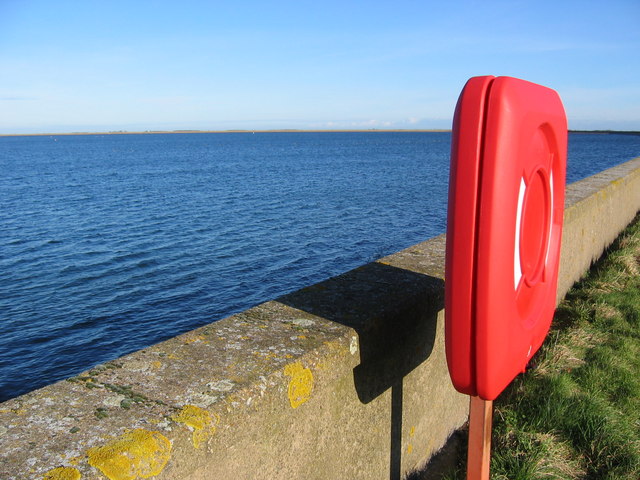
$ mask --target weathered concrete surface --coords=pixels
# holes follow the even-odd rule
[[[421,466],[467,418],[467,398],[455,392],[449,381],[444,354],[443,323],[443,294],[444,236],[439,236],[363,267],[87,371],[81,375],[0,404],[0,479],[92,479],[133,480],[139,478],[177,479],[233,478],[288,479],[396,479]],[[561,281],[563,291],[585,271],[602,250],[631,219],[640,205],[640,158],[568,187]]]
[[[568,186],[566,190],[564,224],[558,287],[558,301],[562,298],[575,282],[586,272],[593,262],[601,256],[604,250],[633,219],[640,208],[640,157]]]

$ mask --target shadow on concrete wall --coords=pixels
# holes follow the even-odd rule
[[[311,289],[297,291],[278,299],[282,303],[317,316],[354,328],[359,336],[360,364],[354,368],[353,375],[355,388],[361,402],[367,404],[391,388],[390,479],[397,480],[401,478],[403,391],[403,380],[406,375],[430,357],[434,345],[438,312],[444,308],[444,283],[442,279],[379,263],[371,263],[316,285]]]

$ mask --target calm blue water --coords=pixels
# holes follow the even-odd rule
[[[234,134],[190,134],[0,137],[0,400],[8,399],[275,297],[345,271],[443,232],[445,225],[450,133],[242,133]],[[571,134],[568,177],[571,182],[640,155],[640,136]]]

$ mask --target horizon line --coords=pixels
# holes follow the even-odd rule
[[[284,129],[244,129],[208,130],[188,129],[166,130],[137,130],[133,131],[125,130],[95,131],[59,132],[27,133],[0,133],[0,136],[44,136],[95,135],[160,134],[177,134],[200,133],[296,133],[298,132],[303,133],[308,132],[312,133],[335,132],[352,132],[356,133],[365,132],[450,132],[452,129],[378,129],[376,128],[366,129]]]
[[[441,133],[451,132],[451,129],[394,129],[373,128],[369,129],[238,129],[216,130],[181,129],[177,130],[152,130],[136,131],[122,130],[100,131],[93,132],[89,131],[67,132],[22,133],[0,133],[0,137],[29,136],[62,136],[85,135],[123,135],[146,134],[186,134],[209,133],[223,134],[226,133],[377,133],[400,133],[404,132],[413,133]],[[598,129],[589,130],[579,129],[569,129],[568,132],[573,133],[600,133],[604,134],[611,133],[640,135],[640,131],[628,130]]]

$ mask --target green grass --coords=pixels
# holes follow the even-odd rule
[[[640,216],[621,235],[581,282],[572,289],[557,310],[551,330],[543,346],[534,358],[528,371],[516,378],[495,402],[491,470],[491,479],[525,480],[542,479],[640,479]],[[456,471],[445,477],[451,480],[464,478],[466,451],[463,447]]]

